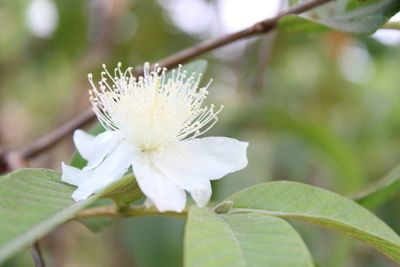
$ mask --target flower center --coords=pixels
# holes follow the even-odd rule
[[[214,112],[214,106],[201,107],[208,94],[207,86],[199,88],[199,83],[201,75],[195,76],[194,73],[188,77],[181,67],[172,71],[172,77],[167,79],[165,69],[156,68],[151,72],[148,62],[144,66],[144,77],[134,78],[130,67],[123,73],[118,65],[114,72],[114,76],[111,75],[103,64],[104,71],[98,89],[94,84],[91,73],[89,79],[93,89],[89,91],[93,109],[102,125],[109,131],[118,131],[121,136],[142,151],[152,151],[161,149],[166,146],[183,140],[197,137],[210,129],[217,121],[217,115],[223,107]]]

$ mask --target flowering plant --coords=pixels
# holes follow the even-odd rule
[[[144,76],[137,79],[133,76],[130,67],[123,73],[119,64],[112,76],[105,67],[97,88],[90,73],[89,80],[92,86],[90,97],[94,112],[106,131],[94,137],[80,130],[74,133],[74,143],[81,155],[88,160],[88,165],[81,170],[62,163],[62,180],[78,187],[71,196],[77,201],[85,199],[94,193],[99,192],[122,177],[131,165],[139,187],[148,199],[146,204],[154,204],[159,211],[173,211],[180,212],[184,209],[186,202],[185,191],[189,192],[198,207],[204,207],[208,202],[212,193],[210,180],[220,179],[227,174],[244,168],[247,164],[247,143],[225,137],[211,137],[199,138],[199,136],[209,130],[217,121],[217,115],[223,107],[214,112],[214,106],[203,107],[203,103],[207,96],[209,83],[204,87],[199,88],[201,74],[196,76],[193,72],[190,76],[180,68],[172,71],[172,77],[166,78],[166,70],[156,66],[153,71],[147,62],[144,66]]]
[[[0,7],[3,34],[0,38],[1,113],[0,142],[8,139],[13,141],[0,149],[0,182],[0,266],[26,266],[25,256],[19,253],[30,245],[35,266],[45,267],[39,244],[43,245],[50,262],[58,266],[83,264],[65,260],[72,250],[79,250],[86,256],[99,246],[77,245],[58,237],[42,239],[60,225],[73,221],[78,222],[94,233],[111,225],[115,218],[150,216],[165,217],[160,220],[151,218],[115,224],[99,257],[91,257],[94,266],[130,264],[119,256],[126,250],[135,255],[135,264],[143,266],[228,267],[315,267],[316,263],[307,245],[316,250],[321,266],[330,266],[332,257],[341,254],[341,266],[347,260],[358,266],[386,265],[384,256],[357,249],[357,257],[352,257],[348,244],[307,231],[307,239],[304,243],[297,224],[293,226],[286,221],[298,220],[357,239],[400,264],[400,237],[395,228],[400,217],[393,212],[400,185],[400,169],[396,168],[386,176],[369,185],[372,176],[394,162],[398,108],[397,76],[394,65],[400,54],[378,41],[392,42],[379,29],[398,29],[394,15],[400,11],[400,0],[336,0],[245,1],[134,1],[135,8],[131,8],[131,1],[72,1],[33,0],[29,1],[8,1]],[[252,18],[256,9],[262,13],[274,4],[281,11],[246,28],[202,42],[159,60],[159,65],[122,69],[120,64],[111,72],[104,65],[99,82],[90,74],[90,98],[91,108],[26,146],[10,149],[10,145],[29,137],[30,127],[44,124],[32,122],[34,110],[20,105],[33,95],[40,105],[51,99],[39,112],[42,120],[43,110],[59,110],[70,82],[99,59],[155,57],[195,37],[200,38],[217,33],[216,22],[222,26],[227,23],[226,6],[236,5],[235,25],[245,18]],[[229,105],[231,113],[221,128],[229,135],[243,135],[251,144],[227,137],[204,136],[218,121],[223,108],[207,104],[209,91],[215,88]],[[205,53],[238,41],[275,31],[279,31],[260,42],[246,42],[211,56],[216,84],[201,84],[201,75],[207,64],[203,59],[179,66]],[[61,170],[28,168],[34,166],[58,168],[66,154],[45,154],[71,135],[77,150],[71,162],[61,163]],[[21,28],[21,10],[27,5],[27,27],[34,36],[23,36],[29,32]],[[170,26],[194,21],[181,29],[195,34],[189,38]],[[121,240],[114,240],[118,231],[136,245],[127,247]],[[313,185],[323,185],[353,196],[346,197]],[[87,133],[80,129],[97,117],[98,121]],[[77,229],[73,225],[62,230],[72,237]],[[179,259],[181,247],[180,237],[183,232],[183,262]],[[242,172],[230,176],[248,165],[247,153],[252,164]],[[373,39],[359,35],[376,32]],[[382,206],[378,217],[371,211]],[[166,220],[166,216],[185,220]],[[209,19],[218,13],[224,17]],[[203,25],[202,29],[193,27],[196,23]],[[177,69],[167,72],[166,66]],[[330,249],[321,249],[321,242]],[[116,262],[103,261],[108,257]],[[226,176],[221,182],[212,182]]]

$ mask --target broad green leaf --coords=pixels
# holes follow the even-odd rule
[[[398,166],[386,176],[377,182],[373,184],[364,191],[357,195],[354,199],[359,203],[364,206],[372,209],[376,208],[387,201],[394,197],[396,193],[400,192],[400,166]]]
[[[366,209],[351,200],[326,190],[319,188],[295,182],[280,181],[257,185],[244,190],[226,199],[235,202],[230,212],[257,212],[268,215],[284,218],[300,220],[321,226],[342,233],[360,240],[366,243],[380,251],[395,261],[400,263],[400,238],[396,233],[377,217]]]
[[[78,212],[90,206],[100,197],[112,198],[122,207],[127,203],[141,198],[142,194],[133,176],[128,175],[111,185],[103,191],[90,197],[84,201],[75,202],[71,197],[72,192],[77,188],[64,183],[60,180],[60,173],[54,171],[42,169],[22,169],[1,177],[0,178],[0,263],[54,229],[57,226],[75,217]],[[85,220],[85,224],[92,230],[97,230],[106,226],[111,221],[100,218],[100,220]]]
[[[54,229],[57,226],[74,217],[76,213],[83,209],[95,200],[98,196],[93,196],[84,201],[74,202],[71,197],[74,187],[61,182],[59,173],[54,171],[39,169],[22,169],[1,177],[0,178],[0,263]]]
[[[298,234],[288,223],[281,219],[255,213],[237,214],[216,214],[206,209],[200,209],[193,206],[189,213],[187,224],[185,229],[184,262],[186,267],[225,267],[251,267],[263,266],[284,267],[309,267],[314,266],[313,261],[304,243]]]
[[[366,0],[362,1],[358,0],[336,0],[315,9],[307,13],[306,17],[315,23],[317,23],[339,31],[366,34],[372,33],[382,26],[389,18],[397,13],[400,9],[400,1],[396,0]],[[294,1],[291,1],[291,4],[296,4],[304,1],[298,0]]]
[[[183,250],[184,228],[185,220],[181,219],[159,216],[161,217],[132,217],[124,219],[118,225],[120,230],[116,233],[121,236],[123,243],[125,249],[130,252],[128,256],[135,264],[135,266],[152,267],[183,267]]]

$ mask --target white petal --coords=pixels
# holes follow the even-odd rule
[[[93,141],[96,137],[87,133],[82,130],[79,129],[74,131],[73,138],[74,143],[77,149],[82,156],[83,158],[88,159],[90,156],[92,148],[91,145]]]
[[[85,173],[84,172],[77,168],[67,165],[63,162],[62,163],[61,162],[62,166],[61,168],[62,172],[61,180],[67,183],[77,186],[82,183],[84,177],[81,175]]]
[[[86,198],[92,194],[100,191],[104,189],[119,179],[125,174],[129,167],[132,161],[136,156],[136,151],[128,142],[120,141],[115,148],[98,166],[92,169],[88,170],[82,170],[81,177],[83,177],[84,181],[80,183],[78,189],[73,192],[72,196],[74,200],[78,201]]]
[[[184,150],[186,152],[186,156],[191,158],[192,163],[199,173],[202,173],[212,180],[216,180],[221,178],[227,174],[238,171],[246,167],[248,163],[247,156],[247,151],[248,143],[231,138],[223,137],[207,137],[203,138],[198,138],[181,142]]]
[[[120,139],[118,135],[114,132],[106,131],[96,136],[93,136],[81,130],[76,130],[74,133],[73,139],[76,147],[79,152],[88,162],[87,167],[86,165],[85,170],[89,170],[99,165],[104,159],[115,147]]]
[[[186,196],[184,190],[180,189],[163,173],[158,170],[151,154],[146,153],[142,153],[142,155],[133,162],[133,171],[139,186],[144,194],[152,201],[159,211],[163,212],[166,211],[173,211],[180,212],[184,209],[186,201]]]
[[[247,156],[246,154],[248,143],[229,138],[221,137],[208,137],[182,141],[177,145],[173,146],[154,156],[155,165],[172,180],[180,188],[188,191],[199,207],[205,206],[208,202],[211,196],[211,189],[210,180],[219,179],[229,173],[240,170],[247,166]]]

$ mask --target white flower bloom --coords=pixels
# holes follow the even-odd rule
[[[81,170],[62,163],[62,180],[78,187],[72,194],[73,199],[77,201],[87,198],[92,194],[102,190],[122,177],[131,165],[139,187],[148,198],[160,211],[182,211],[186,203],[186,191],[190,193],[199,208],[205,206],[211,197],[211,187],[210,180],[220,179],[227,174],[247,167],[247,149],[248,143],[225,137],[213,137],[197,138],[211,128],[217,121],[217,115],[223,107],[214,112],[214,106],[201,107],[208,94],[207,86],[199,88],[200,75],[187,77],[185,72],[180,69],[172,71],[172,78],[167,78],[164,70],[157,68],[151,72],[148,64],[144,65],[144,77],[134,78],[130,68],[123,73],[119,64],[112,76],[105,68],[98,88],[94,83],[91,74],[89,80],[93,88],[90,92],[90,99],[97,117],[107,131],[95,137],[80,130],[75,131],[73,139],[76,147],[80,153],[89,163]]]

